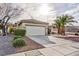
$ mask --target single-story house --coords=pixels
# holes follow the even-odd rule
[[[67,35],[74,35],[75,33],[79,33],[79,26],[65,26],[65,31]],[[58,32],[58,30],[55,24],[52,25],[48,27],[51,29],[51,33],[53,34]]]
[[[20,28],[24,28],[26,31],[26,35],[47,35],[48,33],[48,23],[37,20],[33,19],[24,19],[26,20],[21,20],[18,25],[19,25]]]

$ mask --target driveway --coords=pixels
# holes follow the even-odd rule
[[[13,39],[14,38],[10,35],[6,35],[8,36],[0,36],[0,56],[11,54],[16,53],[15,49],[12,45],[12,42],[11,42]]]
[[[36,42],[42,45],[55,44],[55,42],[50,41],[48,37],[49,36],[39,35],[35,35],[31,36],[27,36]]]

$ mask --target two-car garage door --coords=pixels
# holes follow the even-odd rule
[[[26,26],[26,35],[45,35],[45,31],[46,33],[45,29],[46,31],[45,27],[32,26]]]

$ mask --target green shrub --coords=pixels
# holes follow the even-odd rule
[[[25,46],[25,41],[21,38],[17,38],[19,39],[13,40],[13,46],[16,47],[20,47]]]
[[[17,29],[14,31],[14,35],[21,36],[25,36],[26,30],[22,29]]]
[[[0,24],[0,28],[1,30],[3,26],[1,25],[3,24]]]
[[[22,38],[22,36],[16,36],[15,35],[14,40],[20,38]]]
[[[14,32],[14,28],[10,28],[9,31],[9,33],[13,33]]]

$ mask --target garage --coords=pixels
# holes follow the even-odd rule
[[[33,19],[29,19],[25,20],[20,20],[22,21],[18,24],[20,24],[20,28],[24,28],[26,31],[26,35],[47,35],[48,27],[48,23],[37,20]]]
[[[27,33],[25,34],[30,35],[45,35],[46,34],[45,30],[46,31],[45,27],[32,26],[26,26],[26,29]]]

